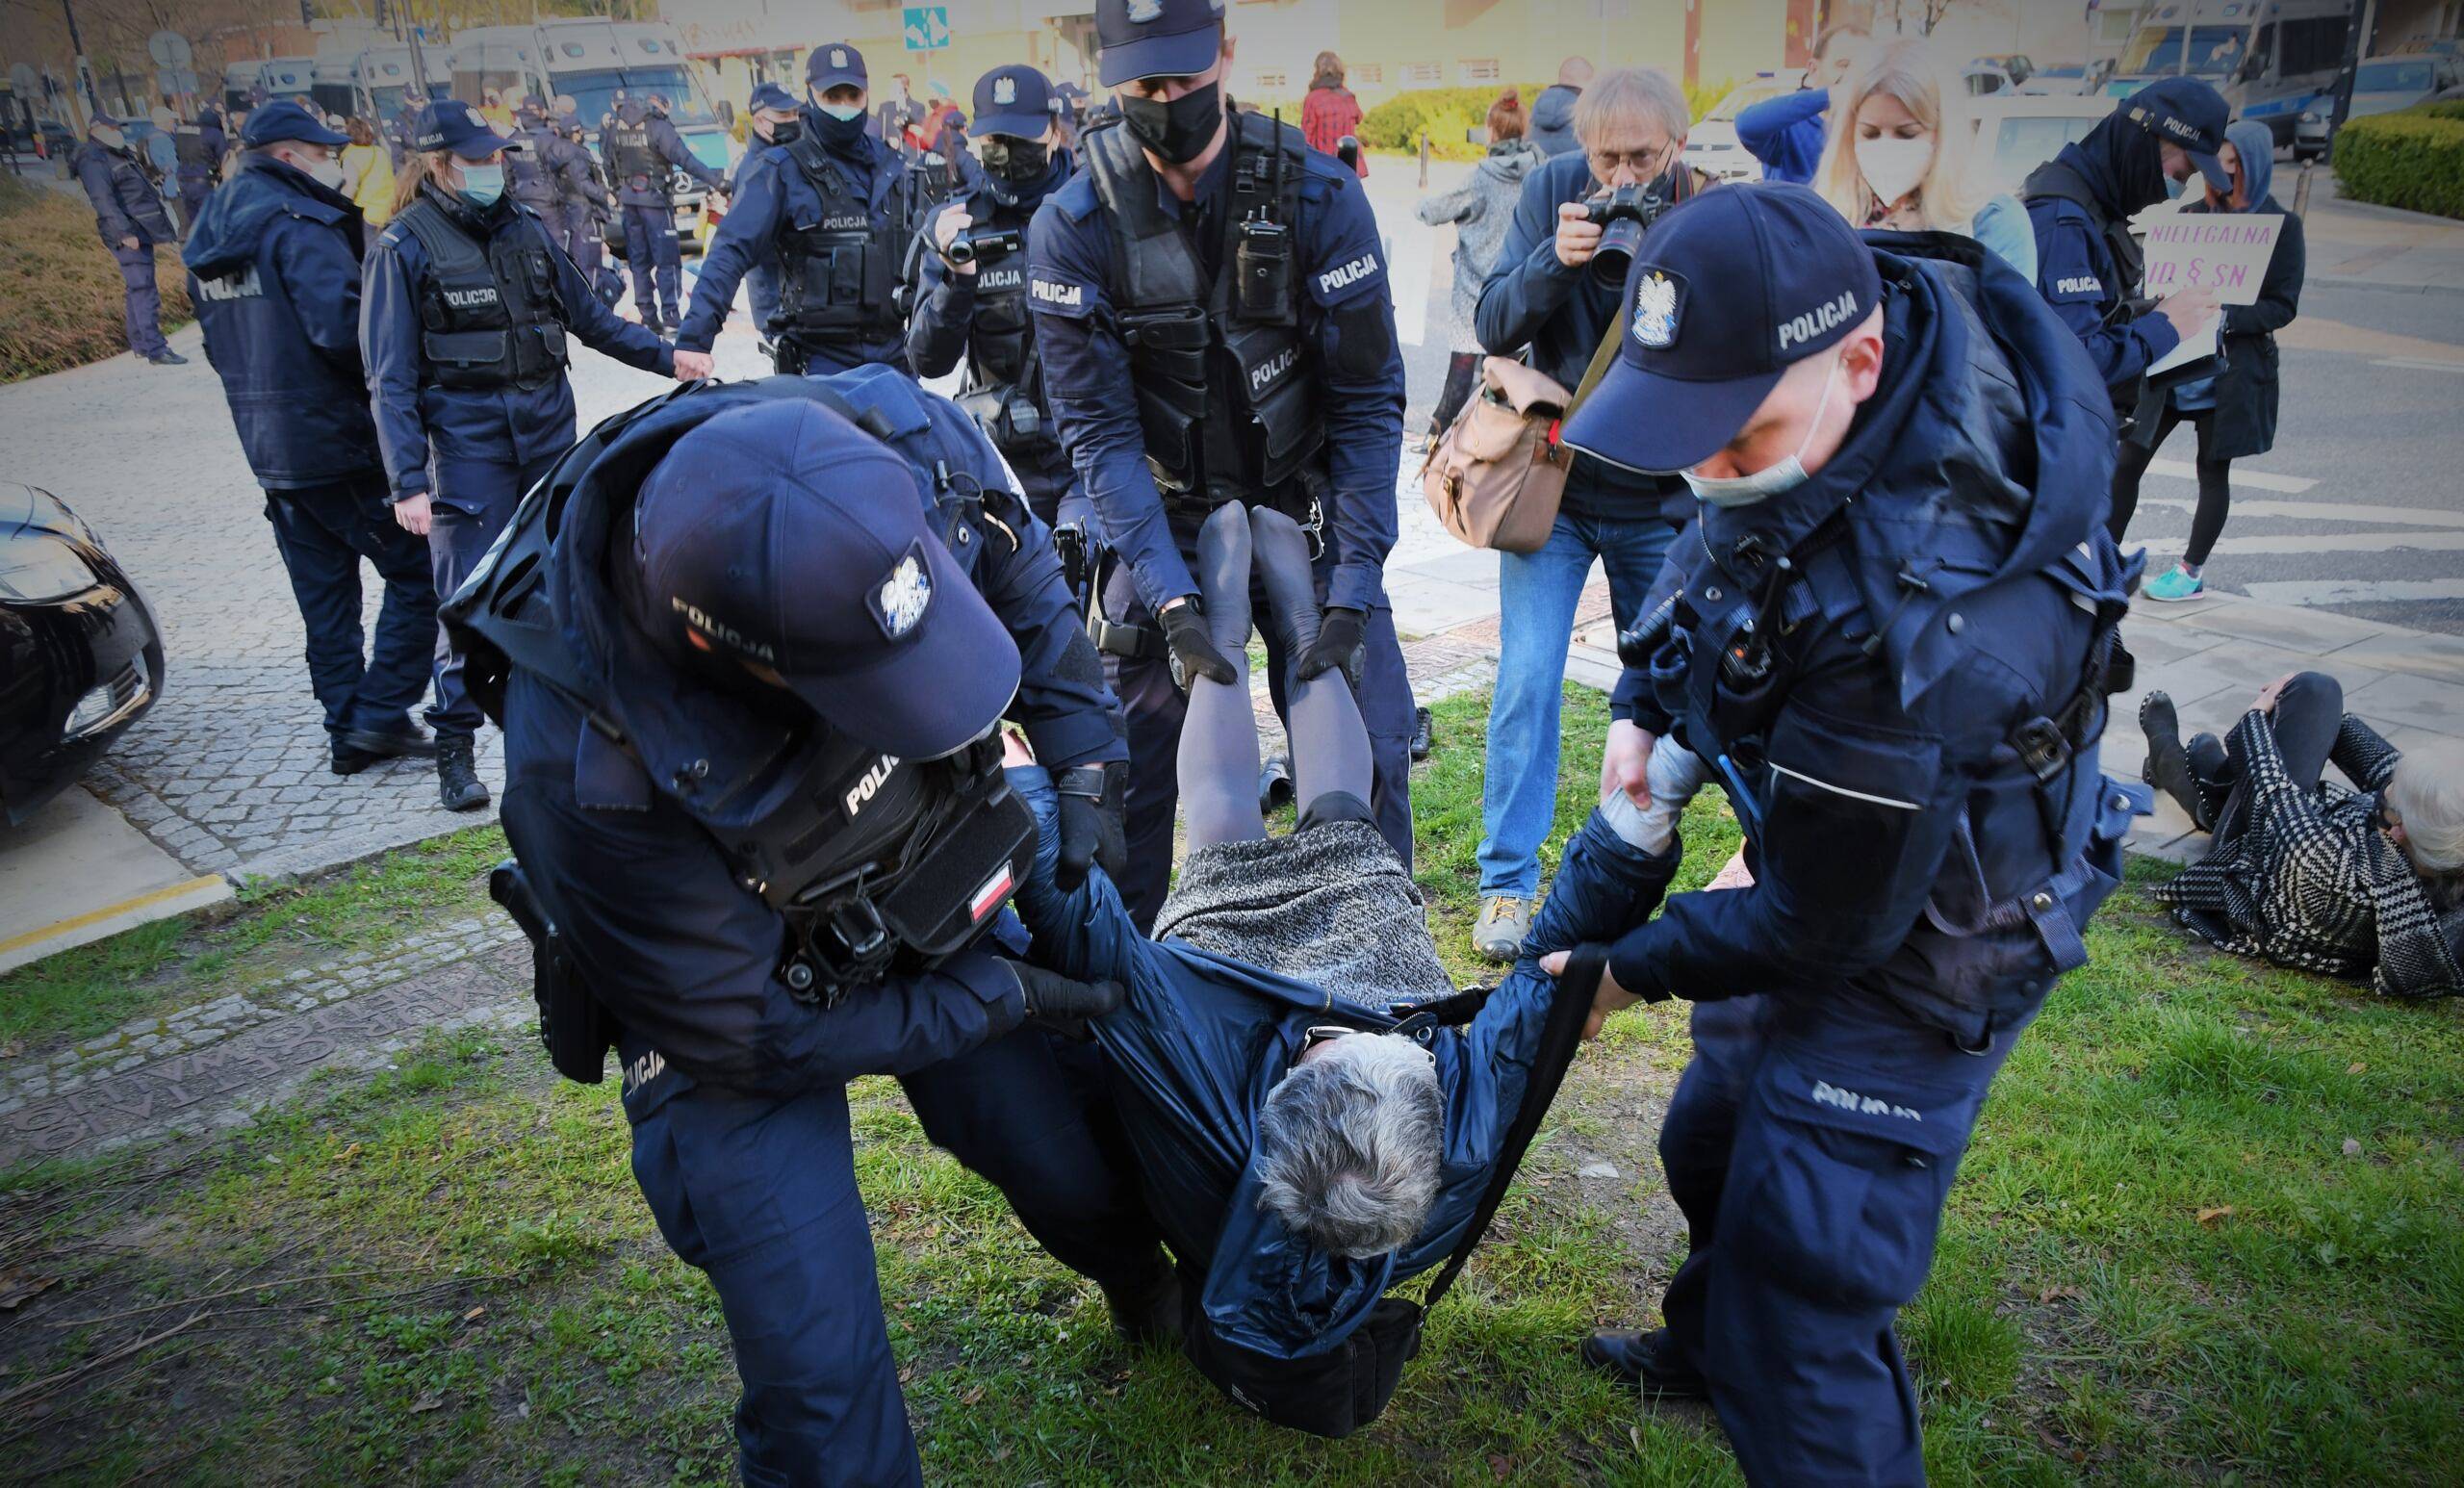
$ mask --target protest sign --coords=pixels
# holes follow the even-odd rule
[[[2143,295],[2159,298],[2192,289],[2212,289],[2227,306],[2255,304],[2283,221],[2279,214],[2175,214],[2155,218],[2145,230]],[[2196,333],[2185,337],[2177,348],[2148,369],[2153,374],[2217,354],[2219,321],[2213,319]]]

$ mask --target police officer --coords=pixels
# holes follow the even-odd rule
[[[1102,595],[1107,660],[1131,728],[1130,869],[1120,887],[1142,926],[1160,909],[1171,858],[1175,747],[1185,706],[1171,670],[1230,680],[1234,670],[1210,640],[1190,565],[1197,528],[1212,508],[1230,499],[1285,509],[1318,535],[1323,624],[1305,655],[1274,657],[1272,687],[1342,667],[1354,682],[1375,758],[1377,829],[1408,866],[1412,849],[1407,770],[1414,708],[1381,577],[1397,530],[1396,492],[1404,388],[1383,252],[1372,209],[1350,170],[1307,149],[1297,129],[1229,110],[1220,84],[1234,48],[1212,0],[1101,0],[1096,9],[1102,81],[1116,90],[1123,116],[1082,134],[1079,172],[1037,212],[1029,244],[1029,299],[1050,408],[1114,557]]]
[[[594,288],[602,303],[612,308],[623,299],[624,276],[606,259],[604,233],[618,213],[608,190],[603,164],[587,145],[587,131],[578,115],[577,102],[567,94],[557,98],[558,113],[552,127],[566,144],[556,174],[563,211],[564,247]]]
[[[536,216],[552,241],[561,247],[571,242],[564,212],[568,141],[552,128],[540,104],[526,97],[516,107],[514,139],[519,147],[506,150],[504,158],[508,192],[516,202]]]
[[[728,188],[732,202],[740,193],[743,178],[757,158],[769,146],[792,143],[801,131],[802,122],[794,97],[777,84],[765,82],[756,87],[749,101],[748,146],[731,175]],[[778,314],[781,267],[774,244],[745,271],[744,281],[755,323],[763,336],[763,355],[774,354],[767,338]]]
[[[2039,251],[2038,286],[2058,316],[2079,338],[2112,392],[2118,414],[2135,409],[2145,370],[2216,317],[2220,300],[2212,289],[2188,290],[2152,305],[2141,297],[2142,252],[2128,226],[2133,216],[2179,192],[2194,171],[2227,193],[2233,186],[2219,158],[2230,111],[2224,99],[2204,80],[2182,76],[2164,80],[2134,93],[2085,136],[2029,175],[2021,190]]]
[[[739,281],[765,252],[775,252],[781,266],[781,297],[776,321],[768,326],[779,371],[824,372],[871,363],[906,367],[905,319],[895,294],[905,254],[919,225],[925,206],[919,176],[868,130],[866,63],[859,50],[842,41],[814,46],[807,62],[808,100],[788,141],[760,150],[738,172],[740,187],[705,257],[689,313],[678,334],[678,346],[705,352],[712,346],[731,310]]]
[[[437,605],[424,543],[399,526],[387,507],[384,470],[369,407],[358,334],[364,232],[360,210],[343,192],[339,152],[348,138],[319,123],[296,101],[283,100],[252,112],[242,139],[244,150],[231,180],[206,201],[183,251],[208,359],[222,381],[244,453],[268,499],[265,509],[304,622],[311,687],[323,709],[333,773],[346,776],[398,755],[433,757],[437,749],[407,717],[427,687]],[[361,560],[373,566],[386,587],[372,653],[363,654]]]
[[[923,254],[917,302],[908,329],[908,351],[917,376],[939,377],[965,363],[960,403],[975,416],[1016,474],[1031,506],[1047,525],[1085,524],[1087,513],[1069,461],[1054,432],[1036,356],[1034,324],[1027,307],[1025,234],[1044,198],[1069,177],[1070,158],[1053,145],[1054,102],[1044,76],[1032,66],[1009,65],[988,71],[975,86],[973,138],[984,169],[977,189],[938,209],[927,227],[933,251]]]
[[[1025,1020],[1100,1015],[1122,996],[1011,961],[986,936],[1034,824],[999,776],[1005,714],[1067,780],[1121,754],[1098,667],[1064,594],[1048,534],[1008,491],[995,457],[961,413],[893,370],[871,367],[826,379],[784,378],[699,390],[637,418],[575,479],[545,571],[559,680],[518,658],[506,688],[507,835],[596,1006],[616,1023],[635,1175],[670,1246],[707,1273],[725,1311],[745,1393],[734,1421],[747,1482],[914,1483],[919,1471],[879,1304],[871,1241],[853,1172],[846,1082],[861,1074],[897,1075],[928,1136],[996,1185],[1047,1250],[1102,1285],[1117,1325],[1140,1339],[1174,1336],[1180,1298],[1084,1047]],[[748,883],[787,869],[825,880],[909,856],[927,865],[880,895],[894,934],[955,910],[956,944],[839,980],[834,925],[856,901],[796,918]],[[1093,861],[1093,807],[1064,797],[1064,859],[1078,815],[1073,885]],[[931,476],[848,416],[923,438],[942,469]],[[798,857],[745,861],[746,842],[799,843]],[[579,1073],[595,1078],[605,1048],[592,1045]]]
[[[681,317],[681,257],[676,231],[671,171],[679,168],[707,192],[723,192],[724,181],[694,156],[663,112],[618,90],[612,113],[601,123],[601,148],[617,192],[635,304],[642,322],[656,333],[673,329]]]
[[[1058,141],[1061,147],[1075,152],[1079,134],[1086,124],[1090,98],[1088,90],[1075,84],[1065,81],[1055,85],[1053,90],[1056,105]]]
[[[124,328],[131,350],[156,366],[179,366],[188,361],[169,347],[160,326],[161,300],[156,279],[155,245],[177,243],[178,237],[163,201],[131,150],[120,121],[97,112],[90,121],[87,142],[76,151],[70,163],[95,213],[99,235],[119,267],[124,285]]]
[[[2114,446],[2107,399],[2079,345],[2025,280],[1928,235],[1857,234],[1806,187],[1732,185],[1676,207],[1643,241],[1628,283],[1618,357],[1564,434],[1570,444],[1631,469],[1681,471],[1700,500],[1699,537],[1671,560],[1682,583],[1669,629],[1637,624],[1614,707],[1603,787],[1649,798],[1655,739],[1669,734],[1724,782],[1747,832],[1751,887],[1680,895],[1614,943],[1596,1013],[1681,995],[1693,1000],[1694,1055],[1664,1121],[1659,1149],[1692,1245],[1663,1302],[1665,1329],[1593,1334],[1585,1359],[1659,1396],[1708,1396],[1752,1483],[1922,1481],[1916,1401],[1891,1327],[1925,1277],[1947,1192],[1989,1083],[2059,975],[2082,963],[2084,923],[2118,880],[2120,836],[2146,796],[2099,774],[2108,647],[2133,578],[2101,525]]]
[[[212,140],[208,138],[201,119],[179,124],[172,137],[175,153],[175,189],[180,205],[182,220],[192,231],[214,186],[221,164],[222,146],[218,125]]]
[[[428,539],[436,593],[449,597],[494,540],[521,495],[574,440],[576,414],[566,369],[568,333],[627,365],[685,379],[709,375],[708,358],[670,352],[653,332],[610,315],[534,214],[507,197],[502,153],[521,145],[498,134],[467,103],[449,99],[423,109],[414,136],[415,193],[378,238],[366,265],[360,335],[395,518],[405,530]],[[426,717],[438,735],[440,798],[449,810],[476,808],[490,800],[474,768],[474,741],[481,714],[463,685],[461,659],[440,628],[435,648],[435,698]]]

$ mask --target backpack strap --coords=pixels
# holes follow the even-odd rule
[[[1588,942],[1573,949],[1563,974],[1558,978],[1520,1107],[1501,1142],[1489,1188],[1451,1255],[1420,1302],[1424,1313],[1437,1305],[1459,1275],[1498,1210],[1577,1052],[1608,957],[1606,946]]]

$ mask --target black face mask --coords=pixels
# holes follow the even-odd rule
[[[868,119],[866,115],[860,112],[851,118],[841,120],[816,107],[804,115],[813,129],[815,137],[829,150],[839,153],[852,152],[866,134]]]
[[[1168,102],[1122,93],[1119,102],[1126,127],[1140,142],[1169,164],[1180,165],[1194,160],[1207,149],[1225,121],[1219,85],[1211,83]]]
[[[997,180],[1014,189],[1031,186],[1046,174],[1050,165],[1049,151],[1043,143],[994,136],[987,140],[979,157],[987,171]]]
[[[768,141],[775,146],[788,146],[793,144],[802,137],[802,124],[800,119],[790,119],[772,124]]]

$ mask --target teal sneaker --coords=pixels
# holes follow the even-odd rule
[[[2143,592],[2149,600],[2165,603],[2178,603],[2199,598],[2204,594],[2203,577],[2190,574],[2177,566],[2143,586]]]

